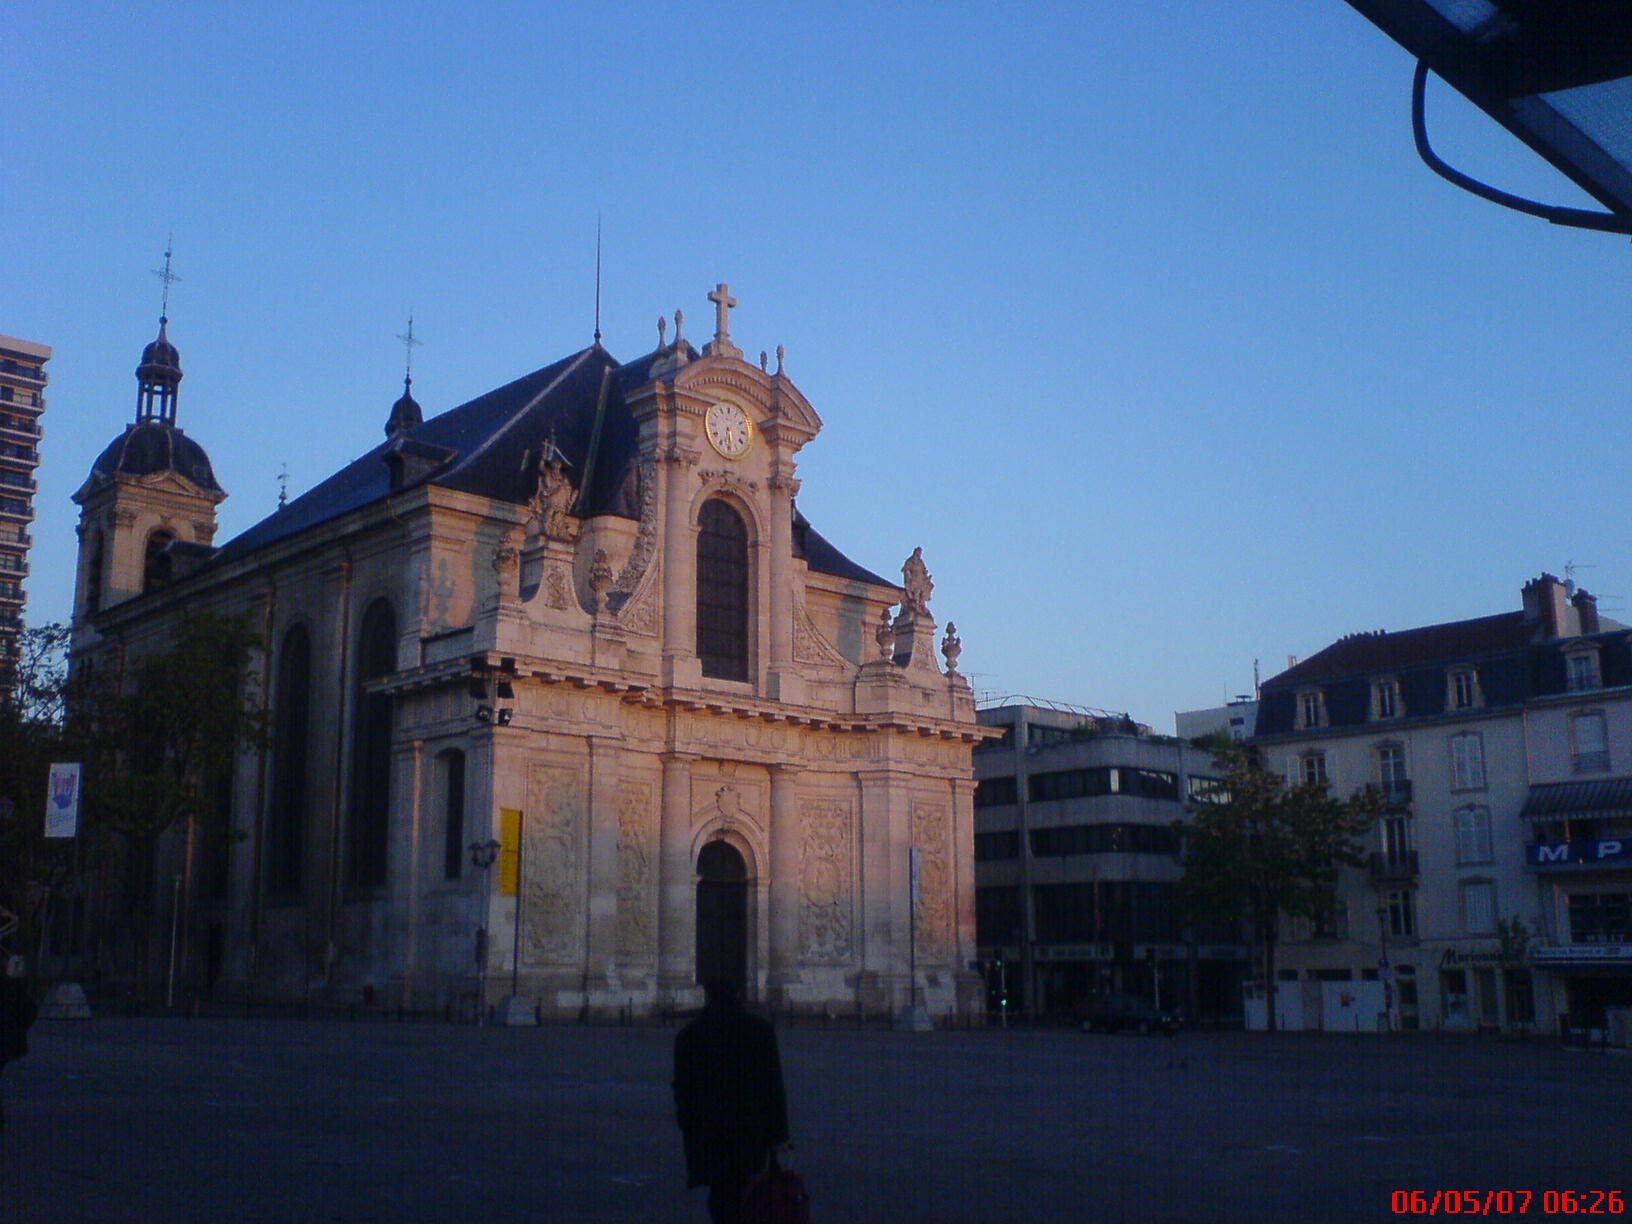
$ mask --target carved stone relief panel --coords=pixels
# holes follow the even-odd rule
[[[540,765],[533,768],[529,781],[528,808],[524,814],[521,870],[522,958],[532,963],[576,961],[584,945],[583,929],[585,876],[584,839],[586,818],[582,780],[576,769]]]
[[[655,956],[656,942],[654,922],[657,903],[655,861],[656,838],[654,817],[657,809],[654,786],[649,782],[623,782],[618,789],[617,806],[618,909],[616,940],[616,956],[621,962],[649,960]]]
[[[799,936],[802,959],[810,963],[831,964],[845,963],[852,957],[853,871],[853,823],[851,803],[841,800],[806,799],[800,806],[800,821],[803,834],[799,870],[800,909]]]
[[[945,804],[915,801],[911,807],[913,844],[920,850],[920,896],[915,912],[921,958],[937,962],[952,957],[955,914],[954,879],[949,855],[950,829],[950,808]]]

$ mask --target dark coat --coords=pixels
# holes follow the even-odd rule
[[[0,974],[0,1068],[7,1062],[23,1057],[28,1051],[26,1035],[37,1014],[37,1007],[22,980]]]
[[[687,1162],[688,1186],[741,1183],[764,1165],[772,1147],[787,1142],[789,1134],[784,1088],[776,1039],[771,1024],[737,1006],[711,1006],[680,1030],[675,1043],[674,1091]]]

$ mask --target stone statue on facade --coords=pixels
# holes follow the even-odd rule
[[[933,582],[922,557],[922,546],[916,547],[902,567],[904,594],[902,611],[906,616],[927,615],[927,606],[933,591]]]
[[[571,513],[575,492],[566,473],[567,466],[556,449],[552,438],[545,443],[537,471],[537,487],[530,504],[539,532],[546,539],[575,543],[579,535],[580,521]]]

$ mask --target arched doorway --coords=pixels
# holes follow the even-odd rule
[[[698,875],[696,911],[696,979],[701,983],[716,978],[728,978],[746,988],[748,936],[748,871],[741,853],[726,841],[715,840],[704,844],[698,856]]]

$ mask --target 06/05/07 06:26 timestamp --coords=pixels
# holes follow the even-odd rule
[[[1625,1195],[1619,1190],[1550,1190],[1537,1192],[1526,1190],[1441,1190],[1395,1190],[1390,1195],[1391,1211],[1403,1215],[1452,1215],[1493,1216],[1524,1215],[1532,1211],[1552,1217],[1563,1215],[1623,1215],[1626,1210]]]

